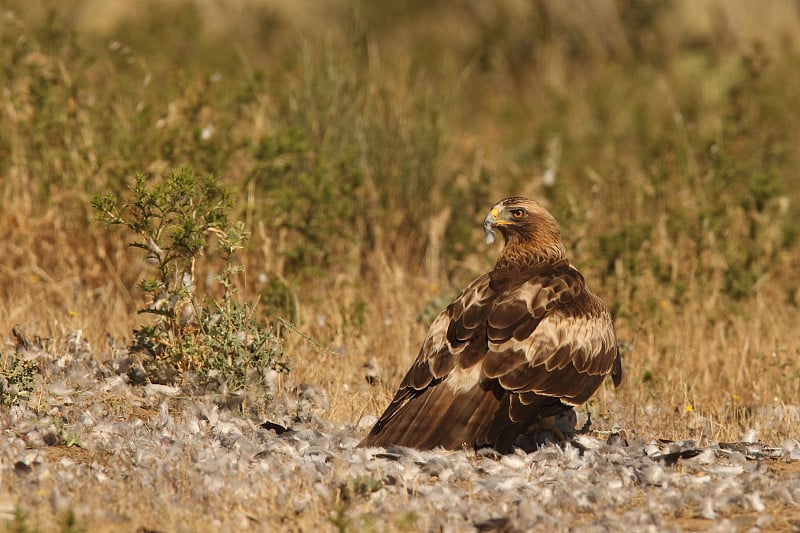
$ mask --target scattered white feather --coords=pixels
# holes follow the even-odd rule
[[[77,380],[89,375],[84,343],[77,335],[67,358],[52,357],[47,380],[40,384],[35,405],[23,404],[0,410],[0,481],[3,487],[28,487],[31,494],[42,494],[54,509],[74,508],[110,520],[125,520],[114,505],[89,510],[72,489],[88,485],[107,495],[122,494],[131,487],[181,487],[195,501],[209,502],[208,528],[274,530],[282,525],[271,521],[263,501],[254,501],[252,495],[272,491],[271,508],[290,514],[328,514],[348,491],[347,520],[357,528],[360,516],[370,516],[372,530],[397,530],[397,516],[415,516],[414,530],[472,531],[476,529],[566,531],[581,512],[581,531],[633,530],[638,531],[670,531],[670,518],[687,512],[710,522],[703,529],[738,528],[732,517],[751,512],[759,516],[749,523],[763,529],[774,527],[769,510],[782,506],[796,506],[800,496],[800,478],[777,477],[760,461],[800,461],[800,442],[789,438],[771,448],[757,441],[757,433],[745,432],[742,443],[646,442],[628,436],[625,441],[578,434],[572,446],[549,445],[534,451],[499,456],[490,451],[420,451],[408,448],[366,449],[355,447],[375,419],[365,416],[355,427],[327,421],[328,393],[320,386],[304,384],[277,400],[285,410],[269,420],[291,429],[281,435],[258,426],[262,422],[220,407],[208,399],[179,398],[180,389],[164,385],[132,386],[120,374],[97,375],[77,386]],[[76,437],[82,448],[74,454],[49,454],[68,435]],[[766,421],[796,420],[794,412],[764,411]],[[9,508],[0,506],[0,517],[6,517]],[[277,375],[264,378],[277,384]]]

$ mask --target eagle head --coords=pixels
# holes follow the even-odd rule
[[[561,257],[565,254],[557,221],[542,204],[534,200],[520,197],[509,197],[495,204],[485,218],[483,226],[487,244],[492,244],[496,237],[496,230],[504,236],[506,250],[520,246],[532,251],[538,251],[542,254],[554,259]]]

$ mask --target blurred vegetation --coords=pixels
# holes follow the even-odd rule
[[[731,353],[756,354],[765,374],[781,379],[780,399],[800,395],[795,333],[752,332],[736,320],[760,319],[767,308],[789,320],[781,331],[793,331],[800,297],[800,183],[797,141],[800,124],[800,27],[795,3],[774,1],[761,8],[744,1],[477,2],[473,0],[418,2],[239,2],[235,6],[180,0],[135,8],[113,1],[100,10],[95,2],[27,2],[5,1],[0,30],[0,160],[2,213],[4,276],[0,296],[6,320],[54,321],[40,308],[57,310],[61,328],[67,311],[93,325],[110,316],[126,318],[107,326],[123,337],[139,303],[131,290],[149,270],[93,222],[89,199],[97,194],[121,195],[139,174],[151,184],[163,183],[182,164],[230,189],[232,215],[253,235],[243,255],[248,275],[233,282],[247,301],[259,301],[257,315],[296,322],[321,342],[344,343],[355,335],[376,337],[375,320],[388,325],[427,315],[430,303],[448,300],[468,279],[489,267],[496,252],[481,246],[480,222],[486,209],[501,197],[522,194],[544,199],[562,223],[572,259],[613,309],[622,339],[650,336],[633,381],[659,384],[680,359],[682,380],[702,378],[710,395],[725,359],[704,366],[695,342],[713,328],[722,343],[730,343],[729,326],[745,348],[724,345]],[[725,378],[731,386],[751,386],[753,401],[773,396],[769,384],[734,364]],[[225,293],[215,278],[220,265],[209,260],[196,279],[210,295]],[[380,304],[402,296],[414,312],[392,318]]]

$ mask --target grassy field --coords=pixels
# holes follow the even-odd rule
[[[353,423],[384,408],[417,351],[431,319],[470,279],[491,268],[499,248],[483,245],[480,224],[487,209],[504,196],[527,195],[544,201],[560,221],[571,260],[612,309],[624,352],[625,382],[620,389],[603,388],[588,405],[597,429],[622,428],[646,438],[736,440],[750,428],[766,443],[797,436],[797,420],[783,415],[800,404],[800,105],[800,17],[793,1],[706,1],[482,2],[240,0],[229,4],[199,0],[156,2],[136,10],[123,1],[4,1],[0,24],[0,336],[11,340],[14,326],[57,344],[79,329],[102,360],[132,340],[133,330],[151,322],[139,284],[154,268],[130,243],[135,235],[99,224],[90,202],[94,194],[128,195],[137,173],[156,185],[183,164],[232,191],[231,219],[241,220],[252,236],[239,256],[246,272],[235,277],[238,299],[255,304],[253,320],[278,333],[291,371],[280,376],[281,387],[307,383],[328,391],[330,420]],[[210,249],[195,264],[196,289],[210,298],[222,296],[220,257]],[[267,401],[254,403],[254,420],[270,410]],[[365,381],[365,367],[374,357],[376,380]]]

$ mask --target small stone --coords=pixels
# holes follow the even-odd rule
[[[43,439],[44,443],[48,446],[55,446],[61,443],[61,439],[56,432],[51,430],[47,432],[43,435]]]
[[[23,461],[17,461],[14,465],[14,470],[16,474],[22,477],[29,475],[33,470],[31,466],[27,463]]]

